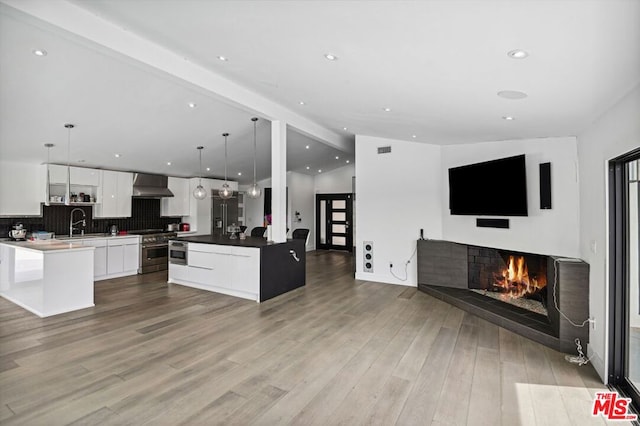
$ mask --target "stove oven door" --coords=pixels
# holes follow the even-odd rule
[[[155,243],[147,244],[143,243],[141,246],[141,250],[140,273],[145,273],[159,271],[168,269],[168,244],[166,243]]]

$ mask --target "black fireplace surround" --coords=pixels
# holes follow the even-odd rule
[[[576,349],[575,339],[579,338],[583,348],[588,344],[589,328],[588,322],[584,327],[575,327],[559,313],[555,305],[575,323],[581,323],[589,317],[589,265],[581,260],[517,252],[437,240],[418,240],[418,288],[422,291],[516,333],[562,352],[575,353]],[[494,272],[502,268],[511,256],[523,256],[526,260],[529,276],[538,282],[546,282],[546,287],[535,291],[535,296],[547,309],[547,315],[526,309],[483,295],[483,291],[493,291]],[[555,289],[555,303],[553,295]]]

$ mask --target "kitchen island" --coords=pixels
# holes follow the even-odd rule
[[[94,306],[94,284],[93,277],[94,247],[86,246],[76,242],[52,240],[42,241],[0,241],[0,296],[41,317],[46,317]]]
[[[305,285],[306,252],[305,254],[305,240],[291,240],[281,243],[267,242],[264,238],[248,237],[244,240],[210,235],[177,238],[173,241],[186,243],[186,263],[180,264],[170,262],[169,269],[168,282],[188,286],[261,302]]]

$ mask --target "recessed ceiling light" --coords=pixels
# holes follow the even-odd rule
[[[197,104],[193,102],[189,102],[188,105],[191,108],[196,108],[197,106]]]
[[[310,168],[310,166],[306,166],[306,169],[309,170]]]
[[[345,131],[349,129],[347,127],[343,127],[344,132]]]
[[[336,156],[335,159],[338,160],[339,158],[339,156]]]
[[[512,116],[504,116],[502,117],[504,120],[511,121],[515,119],[513,116]]]
[[[308,145],[306,145],[305,148],[308,149],[311,147]]]
[[[416,135],[412,135],[412,138],[416,138],[418,136]]]
[[[500,97],[513,100],[522,99],[526,98],[528,96],[526,93],[518,91],[508,90],[503,90],[505,91],[500,91],[496,94]]]
[[[339,58],[338,57],[332,54],[327,53],[327,54],[324,55],[327,60],[331,61],[335,61]]]
[[[318,173],[322,173],[322,170],[320,169],[319,168]]]
[[[386,107],[382,109],[386,112],[390,112],[392,111],[391,108]]]
[[[120,158],[121,156],[121,154],[117,153],[113,155],[117,158]]]
[[[241,176],[242,174],[242,172],[238,172],[238,176]]]
[[[170,166],[173,164],[170,162],[165,163],[169,166]]]
[[[299,101],[299,105],[304,105],[307,104],[303,101]]]
[[[346,160],[346,163],[349,164],[350,162],[350,160]]]
[[[208,167],[207,166],[206,171],[210,171],[210,167]]]
[[[228,61],[228,58],[224,56],[217,56],[217,60],[218,59],[221,61]]]
[[[48,53],[44,50],[39,49],[35,49],[31,52],[35,55],[38,56],[46,56],[47,54]]]
[[[507,54],[510,58],[517,59],[525,59],[529,55],[526,51],[519,49],[514,49],[516,50],[509,51]]]

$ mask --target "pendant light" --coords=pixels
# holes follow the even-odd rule
[[[47,143],[43,145],[47,148],[47,153],[46,176],[45,199],[45,201],[44,206],[49,206],[50,204],[50,167],[49,169],[50,161],[50,149],[55,145],[51,143]]]
[[[206,191],[202,185],[202,152],[203,146],[198,146],[197,148],[199,152],[199,182],[198,186],[194,189],[193,195],[197,200],[201,200],[205,199],[207,195]]]
[[[256,181],[256,158],[257,154],[256,143],[256,125],[258,118],[254,117],[250,119],[253,121],[254,133],[254,147],[253,170],[253,184],[249,188],[246,194],[250,198],[255,199],[260,197],[261,193],[261,189]]]
[[[68,206],[70,205],[70,192],[71,194],[70,187],[70,152],[71,134],[71,130],[75,127],[73,123],[72,125],[68,123],[63,126],[68,129],[68,147],[67,170],[67,174],[65,194],[64,204]]]
[[[221,186],[223,187],[219,190],[219,194],[220,198],[224,199],[228,199],[232,197],[233,193],[233,192],[230,188],[227,181],[227,138],[229,135],[229,133],[223,133],[223,135],[225,139],[225,183]]]

